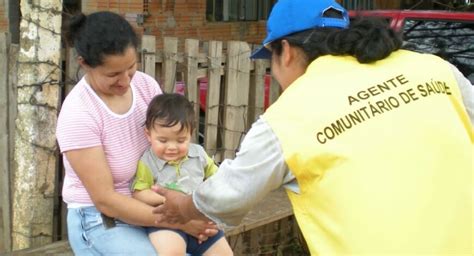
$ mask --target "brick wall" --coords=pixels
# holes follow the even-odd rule
[[[401,0],[375,0],[374,3],[375,10],[376,9],[399,9],[401,4]]]
[[[122,14],[135,26],[140,33],[152,34],[160,38],[164,36],[173,36],[181,38],[194,38],[205,41],[213,39],[222,41],[235,40],[245,41],[253,43],[260,43],[263,39],[266,33],[265,26],[265,21],[233,22],[207,22],[205,16],[206,0],[149,0],[148,6],[144,5],[145,0],[82,0],[82,11],[86,13],[102,10],[108,10]],[[8,31],[7,5],[5,1],[0,1],[0,32]],[[400,5],[400,0],[375,0],[375,4],[376,8],[385,9],[398,9]],[[149,15],[145,17],[143,24],[138,24],[137,21],[147,8]],[[162,45],[161,40],[157,40],[157,47],[161,49]]]
[[[364,3],[366,3],[365,5],[367,6],[370,1],[372,1],[373,10],[374,9],[399,9],[402,1],[404,0],[358,0],[359,6],[364,6],[363,2]],[[336,0],[337,2],[342,3],[346,2],[347,3],[349,1],[337,0]]]
[[[206,1],[201,1],[197,0],[191,1],[179,0],[171,1],[167,1],[152,1],[149,5],[149,10],[150,16],[145,19],[145,31],[155,35],[159,38],[165,36],[175,36],[179,38],[194,38],[202,40],[208,40],[215,39],[224,41],[231,40],[236,40],[259,43],[265,34],[265,22],[261,21],[253,22],[210,22],[206,21]]]
[[[190,38],[198,39],[203,41],[212,40],[228,41],[229,40],[236,40],[259,44],[263,39],[266,34],[265,21],[231,22],[208,22],[206,19],[206,0],[151,0],[145,5],[143,0],[82,0],[82,11],[86,13],[102,10],[109,10],[122,14],[142,33],[154,35],[160,38],[167,36],[173,36],[181,39]],[[398,9],[401,0],[375,0],[374,4],[376,8],[387,9]],[[142,24],[137,23],[137,18],[146,13]],[[158,49],[162,49],[162,40],[157,40],[157,45]]]
[[[8,1],[0,1],[0,32],[7,32],[8,30],[8,23],[7,10],[6,10],[8,7],[6,3]]]
[[[206,0],[152,0],[144,7],[144,0],[130,0],[126,1],[112,0],[82,0],[82,12],[87,13],[102,10],[108,10],[116,12],[125,16],[129,22],[138,28],[139,32],[156,36],[160,38],[167,36],[177,37],[181,39],[190,38],[198,39],[203,41],[212,40],[218,40],[222,41],[235,40],[243,41],[260,44],[266,34],[265,21],[233,22],[210,22],[206,21]],[[145,13],[147,6],[148,8],[148,15],[145,16],[143,25],[138,23],[136,18]],[[157,48],[162,49],[162,40],[157,40]]]

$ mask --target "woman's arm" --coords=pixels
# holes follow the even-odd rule
[[[114,190],[113,179],[104,154],[102,147],[92,147],[83,149],[73,150],[65,152],[67,158],[72,167],[88,192],[94,204],[99,211],[106,215],[134,225],[164,227],[181,229],[190,234],[202,240],[206,240],[208,236],[214,236],[217,232],[217,226],[204,221],[198,222],[187,223],[187,225],[173,224],[157,220],[160,216],[152,213],[153,207],[128,196],[118,193]]]
[[[107,163],[102,147],[92,147],[83,149],[73,150],[65,152],[67,158],[72,167],[88,192],[93,202],[98,210],[107,216],[119,219],[131,224],[146,226],[155,226],[155,217],[152,213],[152,207],[144,203],[122,194],[118,193],[114,190],[113,179],[112,175]]]

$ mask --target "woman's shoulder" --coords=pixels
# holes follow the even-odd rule
[[[75,120],[81,120],[81,122],[89,121],[96,122],[102,112],[101,103],[97,96],[94,94],[85,82],[83,78],[81,81],[79,81],[66,97],[62,104],[60,112],[58,118],[58,125],[64,125],[64,123],[74,123]]]
[[[135,88],[137,92],[141,95],[148,96],[153,96],[162,92],[160,87],[158,83],[154,78],[147,74],[140,71],[136,71],[133,77],[131,82]]]
[[[84,79],[81,79],[73,88],[67,95],[62,104],[61,108],[61,112],[66,111],[82,111],[87,108],[85,106],[90,105],[87,103],[91,100],[91,96],[88,91],[87,86]]]
[[[60,148],[62,152],[67,150],[85,147],[92,145],[94,146],[99,145],[98,141],[94,135],[99,134],[100,128],[103,123],[100,107],[100,104],[84,83],[79,82],[67,96],[63,103],[58,117],[56,129],[56,135]]]
[[[144,88],[154,87],[158,87],[159,89],[159,85],[156,79],[145,73],[140,71],[136,71],[132,79],[132,83],[137,87]]]

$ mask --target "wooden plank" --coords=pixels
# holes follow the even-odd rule
[[[200,64],[207,63],[208,61],[208,59],[207,52],[205,53],[199,53],[197,57],[197,62]],[[185,56],[182,54],[178,54],[177,52],[177,54],[173,56],[175,62],[180,63],[184,63],[185,61]],[[155,56],[157,64],[158,63],[162,63],[164,60],[164,52],[157,52],[156,57]],[[224,55],[223,57],[223,61],[224,63],[226,58]],[[163,50],[165,49],[163,46]],[[168,54],[171,52],[167,52]]]
[[[194,106],[196,125],[199,121],[200,102],[199,93],[199,86],[197,78],[198,76],[198,63],[197,58],[199,51],[199,40],[193,39],[186,39],[185,42],[186,70],[185,77],[186,93],[187,97]],[[195,129],[193,136],[193,141],[197,143],[198,135],[198,129]]]
[[[147,74],[154,78],[156,77],[156,37],[151,35],[143,35],[142,38],[142,47],[141,51],[142,57],[142,71]]]
[[[68,94],[81,78],[84,74],[84,73],[79,64],[77,58],[78,58],[76,50],[73,48],[69,48],[66,52],[66,73],[65,90],[63,94],[65,96]]]
[[[281,93],[281,88],[279,84],[273,76],[272,78],[269,90],[269,105],[270,105],[277,100]]]
[[[204,146],[207,152],[212,156],[216,155],[217,149],[218,123],[220,106],[220,97],[221,73],[223,72],[222,61],[222,41],[210,41],[208,51],[209,58],[208,67],[208,86],[207,91],[205,121],[204,142]],[[217,161],[221,161],[219,160],[215,159]]]
[[[245,232],[256,228],[276,221],[283,218],[293,215],[292,207],[284,188],[280,188],[270,193],[250,211],[238,226],[227,228],[224,229],[226,236],[230,236]]]
[[[8,73],[9,79],[9,121],[10,141],[9,139],[10,145],[10,166],[12,169],[14,159],[13,158],[15,139],[15,122],[17,115],[17,85],[18,87],[17,78],[18,80],[17,72],[18,62],[19,44],[11,44],[9,48],[9,56],[8,65],[9,75]]]
[[[177,51],[178,47],[178,39],[173,37],[164,37],[163,60],[164,65],[162,71],[162,88],[164,92],[174,92],[175,89],[176,75]]]
[[[248,122],[253,123],[264,111],[265,87],[265,79],[266,69],[268,66],[268,61],[266,60],[258,59],[254,61],[255,69],[252,78],[250,82],[249,93],[249,118]]]
[[[9,39],[7,33],[0,33],[0,73],[5,75],[0,76],[0,155],[0,214],[1,218],[0,233],[2,234],[2,238],[0,241],[0,252],[10,251],[11,247],[11,239],[10,190],[10,150],[9,133],[10,135],[9,118],[9,92],[8,75],[4,74],[9,74],[8,70],[9,56]]]
[[[7,250],[11,250],[13,245],[12,236],[11,237],[12,227],[12,200],[11,202],[12,194],[12,179],[13,171],[15,164],[14,158],[15,136],[15,132],[16,126],[15,122],[17,115],[17,85],[18,87],[17,78],[18,80],[17,72],[18,62],[19,44],[10,44],[9,47],[8,70],[8,82],[9,112],[8,124],[9,136],[9,176],[6,177],[10,183],[9,189],[10,193],[9,196],[10,200],[9,205],[9,210],[5,219],[7,221],[8,229],[10,230],[8,236],[5,236],[8,242],[8,246]]]
[[[207,67],[202,67],[204,68],[199,68],[197,71],[197,78],[204,78],[208,76],[208,73],[209,71]],[[220,74],[221,76],[224,75],[224,70],[222,67],[220,70]],[[221,58],[222,60],[222,55]],[[222,62],[224,62],[223,60]]]
[[[67,224],[67,204],[62,201],[63,200],[59,201],[58,199],[59,208],[59,212],[60,216],[58,217],[59,219],[59,223],[56,223],[59,225],[59,229],[58,227],[60,233],[58,239],[54,239],[56,240],[60,240],[65,239],[68,237]],[[58,187],[62,188],[62,184],[64,184],[61,182]],[[59,192],[60,194],[62,190],[59,190]],[[64,172],[63,175],[60,177],[64,177]],[[61,170],[63,170],[63,167],[61,167]],[[61,198],[62,200],[62,197],[60,197],[57,199]]]
[[[197,72],[196,76],[197,74],[197,78],[202,78],[207,77],[208,69],[206,68],[198,68]]]
[[[250,48],[248,44],[244,42],[233,41],[229,41],[228,45],[225,88],[224,121],[224,138],[223,142],[224,150],[224,158],[233,158],[246,130],[248,126],[247,121],[247,109],[249,93],[250,67]]]
[[[226,237],[235,255],[310,255],[299,248],[303,247],[304,241],[300,241],[300,232],[292,211],[292,207],[283,188],[281,188],[266,195],[265,199],[252,209],[239,226],[231,228],[225,229]],[[290,246],[298,250],[295,252],[288,250]]]
[[[236,241],[241,240],[243,236],[247,243],[239,246],[241,247],[256,248],[261,246],[259,239],[253,239],[258,235],[260,235],[262,230],[266,230],[275,225],[280,225],[277,222],[293,216],[292,207],[286,194],[286,193],[282,187],[270,193],[258,204],[251,210],[238,226],[224,228],[224,232],[230,243],[232,248],[236,247]],[[13,252],[10,256],[48,255],[59,255],[68,256],[73,255],[71,249],[67,240],[62,240],[45,246],[17,251]],[[241,250],[235,252],[235,255],[246,255]],[[288,233],[288,231],[283,229],[284,233]],[[265,227],[266,225],[270,225],[270,227]]]
[[[62,94],[62,98],[66,97],[69,93],[84,75],[84,71],[79,64],[78,59],[77,53],[75,48],[67,48],[65,52],[66,52],[66,68],[65,66],[66,74],[64,91]],[[59,200],[63,197],[60,196],[61,190],[60,188],[56,193],[58,198],[55,198],[54,206],[58,208],[59,217],[55,213],[53,224],[55,224],[54,231],[59,233],[58,238],[67,237],[67,205]],[[62,188],[64,173],[64,169],[63,164],[59,165],[59,160],[58,162],[56,183],[56,187]]]
[[[64,240],[56,242],[47,245],[35,248],[26,249],[20,250],[15,251],[11,253],[11,256],[26,256],[45,255],[70,256],[74,256],[74,255],[68,241],[67,240]]]

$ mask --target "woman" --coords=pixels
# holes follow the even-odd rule
[[[75,255],[107,255],[114,254],[133,255],[151,255],[155,253],[145,231],[141,226],[153,226],[178,228],[203,240],[217,232],[215,225],[201,221],[175,226],[162,222],[156,223],[151,206],[131,198],[130,183],[136,170],[137,161],[149,144],[143,132],[143,126],[147,105],[154,95],[161,93],[160,87],[153,78],[137,70],[137,51],[138,39],[130,24],[119,15],[109,12],[98,12],[86,16],[81,14],[72,18],[69,28],[68,41],[73,44],[78,54],[78,62],[86,73],[65,99],[58,119],[57,138],[63,157],[65,172],[63,191],[63,200],[68,204],[68,238]]]
[[[267,37],[262,48],[253,54],[254,58],[271,57],[272,72],[284,91],[279,98],[253,125],[247,134],[235,159],[223,161],[216,174],[201,184],[192,196],[186,196],[161,188],[157,190],[167,199],[164,205],[159,206],[153,211],[165,214],[163,218],[173,221],[210,218],[217,222],[237,225],[248,210],[272,190],[284,185],[293,207],[294,213],[312,255],[449,255],[470,255],[472,251],[472,149],[474,141],[472,126],[465,105],[472,99],[472,88],[468,80],[452,65],[436,56],[401,50],[402,40],[381,20],[361,20],[350,25],[347,11],[333,0],[279,0],[273,8],[267,23]],[[466,95],[461,95],[460,88],[466,89]]]

